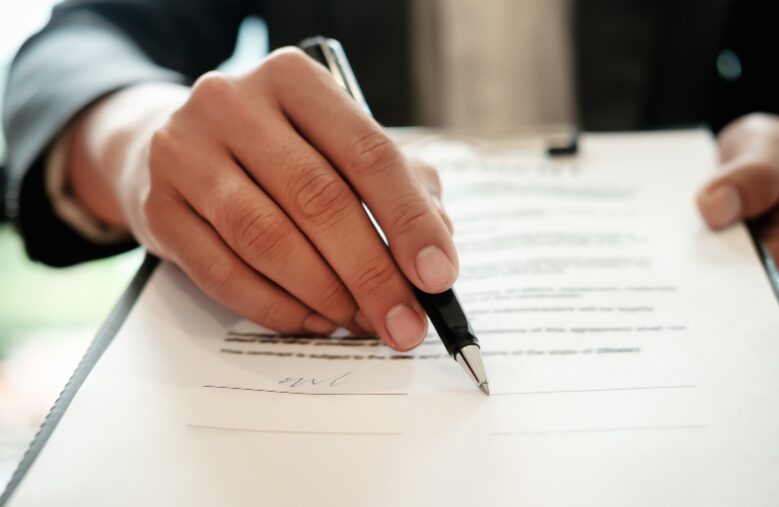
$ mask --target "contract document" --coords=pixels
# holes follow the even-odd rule
[[[702,130],[644,134],[584,135],[578,156],[555,161],[520,143],[462,140],[440,136],[416,137],[407,143],[408,151],[440,168],[444,186],[444,201],[453,221],[462,270],[455,289],[480,341],[493,395],[485,397],[446,353],[434,330],[415,351],[399,354],[368,336],[279,335],[243,319],[206,298],[174,265],[161,263],[154,270],[120,329],[79,387],[66,410],[9,497],[13,507],[46,505],[329,506],[775,506],[779,493],[779,307],[769,279],[744,225],[715,234],[706,230],[694,207],[695,191],[715,173],[716,154],[712,137]]]

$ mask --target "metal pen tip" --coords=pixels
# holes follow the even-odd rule
[[[455,355],[455,359],[469,375],[482,392],[489,396],[489,388],[486,374],[479,350],[478,345],[466,345]]]

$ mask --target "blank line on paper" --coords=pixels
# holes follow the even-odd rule
[[[657,426],[627,427],[603,428],[590,428],[572,429],[550,430],[509,431],[505,432],[491,432],[489,436],[497,437],[520,436],[542,436],[554,434],[572,434],[595,433],[624,432],[656,431],[677,430],[695,430],[708,428],[708,425],[699,425],[679,425]]]
[[[229,427],[225,426],[202,425],[197,424],[186,424],[188,428],[234,431],[273,434],[313,435],[353,436],[378,436],[383,437],[390,436],[394,437],[401,436],[404,434],[397,432],[356,432],[334,431],[312,431],[290,430],[278,430],[254,428]]]
[[[561,390],[539,391],[527,391],[505,392],[492,392],[490,396],[507,396],[530,395],[553,394],[583,393],[594,392],[625,391],[651,390],[670,389],[693,389],[699,387],[695,385],[668,385],[664,386],[649,386],[627,387],[602,388],[590,389]]]

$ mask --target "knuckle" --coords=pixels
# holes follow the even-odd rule
[[[440,194],[442,185],[441,184],[441,180],[438,171],[431,167],[429,168],[428,176],[433,186],[436,191],[436,193]]]
[[[367,265],[362,271],[356,279],[355,286],[359,293],[366,296],[374,296],[386,291],[386,286],[392,279],[395,275],[395,266],[387,259],[379,259],[367,264]]]
[[[425,178],[438,179],[437,170],[430,164],[422,160],[413,157],[412,162],[413,166],[421,176]]]
[[[221,167],[217,167],[212,170],[200,172],[192,177],[196,179],[195,184],[202,190],[207,192],[210,197],[203,202],[205,217],[220,228],[226,230],[239,220],[243,219],[256,204],[252,203],[247,197],[246,189],[241,185],[245,182],[240,179],[231,178],[228,172]]]
[[[278,214],[271,211],[256,209],[238,211],[236,220],[232,224],[234,241],[239,250],[246,253],[250,253],[253,258],[277,258],[285,254],[285,249],[289,242],[287,241],[289,232],[282,218]]]
[[[311,67],[313,62],[303,51],[296,47],[289,46],[277,49],[270,53],[265,59],[263,63],[262,68],[270,73],[282,75],[289,73],[297,73]]]
[[[769,142],[779,142],[779,117],[766,113],[758,112],[749,114],[735,121],[729,126],[724,129],[723,133],[727,134],[731,137],[738,139],[754,141],[762,139],[769,140]]]
[[[378,130],[373,129],[369,132],[357,137],[348,144],[344,157],[347,166],[358,176],[364,176],[390,168],[401,161],[401,154],[386,134]]]
[[[338,221],[349,209],[352,203],[352,199],[348,187],[334,175],[314,169],[303,171],[292,185],[292,192],[300,214],[308,220],[319,223],[332,223]]]
[[[436,198],[440,198],[442,189],[441,183],[439,178],[436,172],[430,172],[422,176],[422,184],[427,193],[435,197]]]
[[[232,88],[231,79],[225,74],[219,71],[209,71],[199,77],[194,84],[192,88],[192,95],[197,97],[208,98],[217,98],[225,94],[231,93]]]
[[[272,328],[277,331],[285,331],[284,324],[285,306],[286,308],[285,302],[279,297],[265,298],[263,305],[262,303],[257,310],[258,314],[256,318],[258,323]]]
[[[203,289],[208,293],[218,297],[225,294],[235,278],[237,273],[238,267],[237,263],[229,260],[214,260],[207,264],[203,273],[202,282]]]
[[[429,203],[423,202],[420,200],[408,200],[396,206],[391,225],[393,233],[400,234],[406,234],[412,231],[429,219],[431,215],[435,212]]]
[[[761,112],[755,112],[751,113],[744,117],[744,124],[754,129],[759,129],[773,122],[772,117],[768,114]]]
[[[207,171],[202,174],[197,174],[197,183],[200,188],[204,189],[208,189],[211,194],[214,198],[209,200],[212,204],[223,203],[235,203],[235,197],[240,190],[231,178],[226,177],[225,172],[218,168],[215,170]]]
[[[428,178],[435,182],[440,183],[440,177],[438,171],[433,167],[429,165],[425,164],[423,167],[426,174]]]
[[[446,211],[441,208],[439,211],[440,215],[446,226],[450,234],[454,234],[454,225],[451,219],[447,213],[446,212]]]
[[[166,191],[160,189],[159,186],[153,186],[144,195],[139,198],[139,205],[147,227],[151,233],[157,234],[165,230],[169,223],[170,219],[168,218],[174,206],[178,206],[178,201]]]
[[[221,72],[217,71],[209,71],[203,75],[194,83],[188,104],[190,107],[195,104],[198,109],[207,108],[223,116],[225,108],[229,108],[234,102],[236,90],[233,79]]]
[[[341,281],[334,277],[334,278],[321,288],[318,297],[319,305],[324,308],[332,308],[345,307],[347,302],[350,309],[351,307],[350,299],[345,288],[341,282]]]
[[[153,175],[164,169],[174,161],[177,157],[177,144],[171,132],[166,128],[160,128],[153,133],[149,142],[148,160],[150,173]]]

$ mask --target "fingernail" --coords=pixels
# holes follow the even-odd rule
[[[416,265],[417,271],[423,283],[430,289],[445,289],[449,287],[454,283],[457,273],[454,265],[439,247],[435,246],[429,246],[422,249],[418,254],[416,260]]]
[[[394,307],[387,313],[385,321],[387,329],[392,339],[400,349],[407,350],[412,348],[419,344],[424,337],[426,330],[426,322],[410,307],[404,304],[399,304]]]
[[[740,196],[736,189],[733,186],[725,184],[717,187],[710,191],[703,194],[700,201],[701,210],[707,223],[714,228],[719,228],[724,227],[733,223],[739,218],[742,210],[742,204]]]
[[[375,333],[375,329],[362,311],[358,310],[354,318],[356,324],[365,331],[371,333]]]
[[[329,320],[318,314],[312,313],[303,321],[303,327],[306,331],[317,334],[328,335],[334,332],[336,328],[335,324]]]

